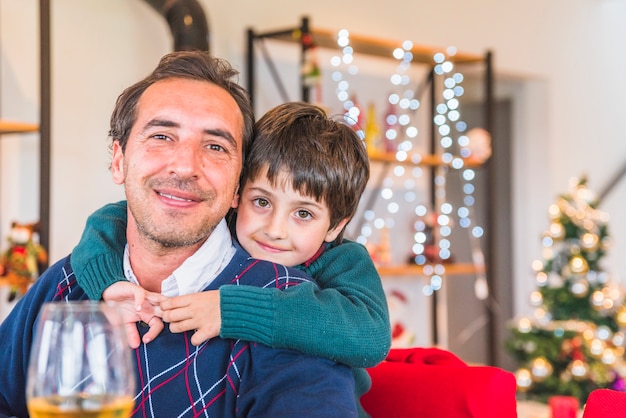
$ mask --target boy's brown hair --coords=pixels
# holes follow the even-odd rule
[[[344,219],[351,219],[354,215],[369,178],[369,162],[364,143],[352,129],[342,121],[331,119],[322,108],[308,103],[300,102],[289,102],[273,108],[257,121],[255,128],[255,137],[247,153],[247,159],[242,175],[242,185],[267,170],[267,177],[271,184],[275,186],[279,174],[284,173],[289,176],[293,189],[327,205],[330,213],[330,229],[334,228]],[[337,238],[336,242],[340,242],[343,232]]]

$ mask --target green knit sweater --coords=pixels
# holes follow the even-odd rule
[[[277,348],[288,348],[331,359],[354,367],[358,393],[363,394],[370,386],[369,375],[361,368],[374,366],[384,359],[390,348],[391,335],[386,300],[380,278],[368,253],[362,245],[344,239],[340,245],[328,246],[320,256],[307,266],[297,266],[314,278],[321,288],[305,283],[285,291],[245,286],[224,286],[220,287],[221,337],[254,341]],[[122,262],[126,236],[127,205],[125,201],[104,206],[89,217],[79,244],[73,249],[71,264],[80,285],[91,299],[99,300],[104,290],[114,282],[126,280],[123,274]],[[284,321],[284,317],[291,317],[292,321]]]

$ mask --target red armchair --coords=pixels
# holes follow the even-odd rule
[[[583,415],[583,418],[617,418],[626,417],[626,392],[622,392],[609,389],[597,389],[591,392],[587,400]]]
[[[516,406],[516,382],[513,374],[499,368],[488,366],[469,366],[451,352],[435,348],[391,349],[386,361],[368,370],[372,380],[372,389],[361,397],[362,407],[374,418],[407,418],[411,417],[428,418],[511,418],[517,417]]]

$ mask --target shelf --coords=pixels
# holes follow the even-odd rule
[[[381,276],[401,276],[405,277],[424,276],[424,266],[416,265],[391,265],[389,266],[377,266],[377,270]],[[479,268],[473,264],[469,263],[452,263],[443,265],[445,268],[445,276],[464,275],[475,274],[483,271],[483,269]]]
[[[396,41],[387,40],[374,37],[363,36],[350,33],[349,37],[351,45],[355,52],[370,55],[389,58],[393,56],[393,51],[402,45]],[[337,32],[323,29],[315,29],[310,32],[315,46],[338,49],[337,40]],[[412,51],[413,57],[413,62],[432,64],[434,54],[441,52],[445,52],[445,48],[436,48],[428,46],[418,45],[413,45]],[[297,29],[269,33],[264,35],[275,39],[290,42],[301,43],[301,32],[298,27]],[[454,56],[453,60],[458,63],[479,63],[484,62],[484,55],[457,52]]]
[[[402,161],[398,160],[395,154],[390,153],[368,152],[370,161],[392,163],[404,165],[414,165],[437,166],[443,166],[445,165],[450,166],[451,164],[443,161],[440,155],[421,154],[415,154]],[[475,158],[463,158],[465,168],[466,167],[478,167],[484,163]]]
[[[12,121],[0,120],[0,135],[4,134],[25,133],[32,132],[36,132],[39,130],[39,126],[36,124],[17,122]]]

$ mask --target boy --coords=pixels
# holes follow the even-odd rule
[[[384,359],[391,345],[387,306],[380,279],[364,246],[341,239],[345,226],[354,215],[369,176],[369,163],[364,144],[347,125],[329,119],[321,108],[305,103],[285,103],[269,111],[257,122],[255,137],[245,157],[235,224],[236,236],[241,245],[254,258],[269,260],[289,266],[297,266],[314,277],[321,289],[308,282],[284,291],[243,286],[222,286],[219,291],[208,291],[173,297],[160,302],[164,320],[173,332],[195,331],[191,342],[197,344],[216,336],[254,341],[275,347],[288,348],[328,358],[355,368],[371,367]],[[72,265],[80,285],[92,299],[100,299],[105,288],[118,281],[125,281],[121,265],[125,226],[126,204],[107,205],[90,217],[80,243],[73,251]],[[104,299],[129,298],[123,283],[113,285],[104,292]],[[362,394],[369,388],[369,378],[364,370],[355,370],[357,393]],[[293,321],[277,321],[288,315]]]

